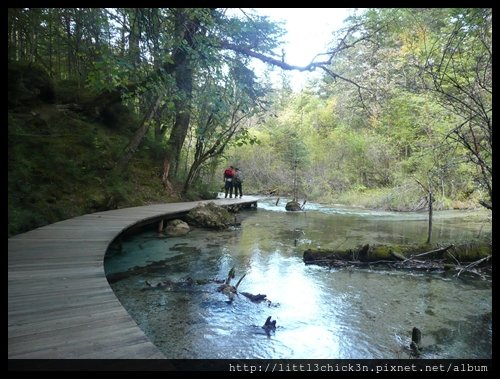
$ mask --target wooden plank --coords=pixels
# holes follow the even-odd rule
[[[113,292],[106,288],[101,283],[101,286],[85,291],[74,289],[71,291],[57,291],[50,294],[43,292],[36,293],[29,295],[13,296],[9,296],[8,301],[9,306],[15,307],[18,304],[22,305],[22,304],[27,303],[31,306],[35,305],[40,306],[46,304],[50,306],[49,309],[55,309],[62,304],[68,305],[75,304],[79,304],[84,301],[88,303],[87,298],[94,299],[97,297],[108,296],[112,296]],[[36,311],[40,311],[39,307]]]
[[[52,349],[61,350],[58,354],[58,358],[62,354],[65,359],[67,353],[78,349],[90,351],[99,349],[106,350],[133,341],[140,341],[147,342],[147,338],[137,325],[133,325],[131,320],[110,325],[95,325],[84,328],[79,327],[64,329],[63,333],[46,332],[25,336],[10,338],[8,340],[9,357],[25,353],[29,351],[38,352]]]
[[[103,260],[108,246],[121,232],[130,227],[188,211],[199,204],[212,201],[208,201],[149,205],[95,213],[57,222],[13,237],[8,239],[8,358],[46,358],[50,359],[65,358],[149,358],[160,359],[164,356],[147,338],[115,296],[105,277]],[[248,197],[244,199],[221,199],[213,201],[218,205],[251,204],[259,199]]]
[[[165,359],[165,357],[162,353],[155,349],[156,350],[151,349],[151,346],[141,341],[133,342],[131,341],[125,346],[114,349],[109,349],[105,351],[106,359],[121,359],[125,358],[132,359]],[[87,359],[93,359],[100,358],[95,351],[90,352],[83,352],[80,358]]]
[[[64,286],[60,285],[56,287],[48,285],[31,287],[26,291],[16,289],[16,291],[9,292],[8,297],[9,301],[40,301],[44,298],[48,299],[53,296],[55,297],[59,296],[60,297],[79,294],[94,294],[99,291],[103,293],[113,293],[111,288],[107,284],[107,282],[95,281],[90,282],[81,280],[75,284]]]
[[[32,312],[25,312],[11,311],[9,308],[8,323],[9,327],[12,326],[34,323],[47,320],[69,318],[67,317],[72,317],[76,314],[89,314],[87,313],[96,314],[106,312],[113,309],[118,310],[122,310],[126,312],[117,299],[115,299],[105,302],[94,304],[83,305],[78,307],[59,309],[53,309],[38,313],[35,318]]]
[[[73,314],[60,318],[52,318],[48,320],[37,320],[30,323],[26,323],[18,325],[14,325],[10,326],[8,336],[9,338],[22,336],[45,332],[60,330],[73,326],[77,326],[81,327],[97,323],[101,324],[123,320],[130,320],[131,316],[123,309],[111,308],[113,309],[104,309],[98,313],[87,313]]]
[[[8,282],[9,288],[9,293],[14,293],[18,296],[23,296],[23,294],[36,293],[44,294],[48,291],[63,291],[68,288],[82,287],[87,285],[91,288],[98,284],[103,287],[107,287],[108,283],[103,274],[103,270],[93,272],[92,276],[84,275],[78,275],[59,277],[58,275],[50,276],[43,278],[33,276],[28,279],[9,278]]]
[[[53,317],[54,313],[67,311],[68,310],[73,312],[71,313],[83,312],[85,307],[89,307],[93,305],[106,304],[109,306],[121,306],[120,302],[117,304],[112,297],[112,294],[99,295],[93,294],[92,296],[86,297],[76,297],[70,301],[62,301],[61,297],[56,304],[46,303],[42,301],[30,304],[25,302],[19,303],[13,303],[9,302],[8,319],[9,324],[14,323],[19,316],[30,316],[34,319],[46,319]]]
[[[95,344],[90,346],[76,346],[70,350],[57,347],[47,350],[40,350],[34,353],[30,352],[16,355],[15,358],[23,359],[32,358],[34,354],[37,359],[53,359],[55,355],[60,359],[103,359],[104,356],[107,359],[165,359],[165,357],[151,342],[134,339],[126,340],[122,346],[112,346]],[[113,362],[113,364],[119,366],[119,362]]]

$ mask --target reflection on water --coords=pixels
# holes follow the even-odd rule
[[[463,278],[457,279],[435,274],[411,274],[396,271],[348,270],[331,271],[317,266],[304,266],[301,253],[309,246],[349,248],[361,243],[420,242],[426,240],[426,214],[415,213],[405,214],[363,211],[347,208],[333,209],[308,204],[308,212],[289,213],[269,202],[259,202],[259,209],[240,213],[241,227],[226,231],[193,230],[185,237],[159,239],[154,232],[146,232],[123,241],[121,253],[110,254],[106,261],[106,273],[123,272],[134,266],[144,266],[159,261],[165,262],[149,272],[131,276],[112,285],[117,296],[139,325],[168,358],[407,358],[412,328],[416,325],[422,332],[423,358],[491,358],[491,327],[492,295],[490,283]],[[491,224],[473,212],[438,212],[434,222],[433,236],[436,242],[491,238]],[[240,295],[230,304],[226,296],[216,291],[218,284],[211,282],[201,285],[190,283],[185,279],[224,279],[233,265],[237,268],[234,284],[243,274],[247,274],[239,286],[239,291],[266,295],[271,302],[254,303]],[[268,336],[261,327],[269,315],[277,321],[277,330]],[[148,287],[146,281],[154,284],[168,279],[174,284],[155,288]]]

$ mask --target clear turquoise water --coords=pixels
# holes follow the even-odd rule
[[[309,247],[336,248],[354,247],[362,243],[399,243],[424,242],[427,236],[427,215],[423,213],[398,213],[306,204],[306,212],[285,212],[283,200],[277,207],[273,199],[259,201],[258,210],[241,212],[238,216],[241,225],[226,231],[194,229],[186,237],[160,238],[152,231],[126,238],[119,253],[110,253],[105,262],[107,274],[123,272],[135,266],[144,267],[154,262],[161,262],[161,266],[150,272],[131,276],[111,285],[118,298],[148,336],[168,358],[401,358],[408,358],[412,327],[418,327],[422,332],[422,358],[491,358],[492,342],[492,282],[465,277],[456,278],[439,274],[411,273],[379,269],[331,270],[316,266],[306,266],[302,261],[303,251]],[[433,242],[444,242],[479,239],[491,240],[491,222],[484,217],[488,213],[472,211],[464,212],[436,212],[434,219]],[[237,269],[234,283],[246,272],[238,290],[255,294],[266,294],[270,302],[254,303],[240,294],[230,303],[226,296],[217,291],[218,284],[189,285],[186,279],[224,279],[233,265]],[[269,315],[278,322],[276,331],[267,335],[261,327]],[[145,281],[154,284],[168,280],[171,284],[158,288],[150,288]]]

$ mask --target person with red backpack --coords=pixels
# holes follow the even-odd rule
[[[230,196],[228,197],[232,198],[233,190],[233,180],[235,172],[233,166],[229,166],[231,167],[225,169],[224,172],[224,176],[223,174],[224,180],[225,197],[226,199],[229,191]]]

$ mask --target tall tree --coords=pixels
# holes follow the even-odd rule
[[[465,147],[470,160],[478,169],[477,182],[486,192],[486,196],[480,203],[487,208],[492,209],[492,9],[472,8],[474,9],[452,9],[447,18],[447,25],[439,29],[439,34],[431,36],[425,42],[424,59],[419,60],[419,66],[425,75],[426,82],[430,91],[435,91],[438,101],[460,120],[447,136]]]
[[[181,8],[173,10],[174,20],[174,36],[177,45],[172,55],[172,64],[168,63],[167,71],[173,70],[178,93],[174,100],[175,112],[175,121],[170,134],[163,163],[163,169],[162,180],[166,188],[170,189],[172,188],[169,180],[172,164],[174,169],[174,174],[177,172],[181,150],[188,131],[191,114],[191,104],[193,85],[193,72],[195,65],[196,50],[200,47],[197,35],[200,34],[200,28],[203,18],[208,15],[200,10],[192,10]]]
[[[219,77],[201,80],[202,86],[197,92],[197,108],[195,112],[195,148],[194,157],[184,185],[184,193],[188,190],[197,178],[200,170],[206,163],[222,155],[229,144],[233,141],[238,144],[255,143],[255,139],[248,136],[247,129],[242,126],[243,122],[253,116],[257,111],[260,98],[255,96],[258,91],[257,86],[254,82],[254,74],[249,69],[235,61],[235,66],[230,67],[227,74],[221,72]],[[261,96],[265,93],[263,88],[260,92]]]
[[[491,9],[470,9],[456,8],[422,9],[417,12],[413,9],[398,8],[394,9],[371,9],[359,17],[350,20],[353,25],[362,24],[366,34],[371,34],[373,38],[363,41],[351,50],[345,51],[333,65],[335,69],[346,69],[361,87],[363,106],[373,126],[385,111],[389,102],[407,92],[427,97],[427,101],[437,103],[445,110],[448,128],[444,133],[449,143],[439,143],[439,149],[449,150],[453,143],[461,145],[468,152],[469,162],[477,168],[477,189],[486,195],[481,204],[491,209],[492,179],[491,155],[492,75],[491,32]],[[353,61],[356,55],[363,62],[351,68],[341,63]],[[332,81],[331,76],[327,76],[325,80],[330,88],[340,89],[339,85]],[[411,129],[405,127],[400,130],[407,134]],[[428,148],[427,153],[432,157],[434,149]],[[435,122],[433,128],[439,127],[443,131],[440,125]],[[349,100],[349,96],[344,96],[344,102]],[[409,134],[410,142],[414,141]],[[408,154],[408,143],[405,149]]]

